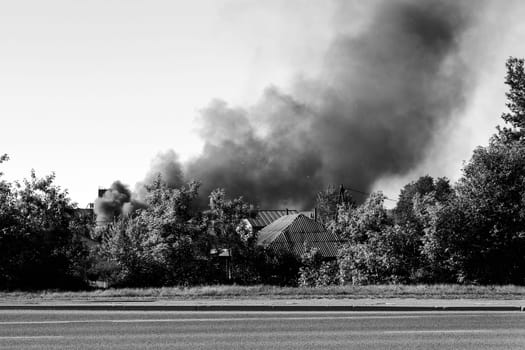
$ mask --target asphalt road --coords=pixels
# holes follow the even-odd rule
[[[525,312],[413,312],[409,313],[389,312],[337,312],[333,313],[317,312],[182,312],[42,311],[0,311],[0,349],[211,349],[317,349],[525,349]]]

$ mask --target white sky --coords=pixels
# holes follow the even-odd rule
[[[1,167],[9,180],[27,177],[32,167],[41,175],[56,171],[58,185],[69,190],[73,199],[82,207],[95,199],[98,186],[107,186],[117,178],[131,185],[143,178],[157,152],[173,149],[184,158],[199,153],[201,143],[193,132],[195,115],[214,98],[221,98],[234,105],[248,105],[257,100],[265,86],[273,84],[286,89],[298,75],[315,76],[320,67],[327,45],[336,34],[341,21],[337,1],[277,0],[264,1],[244,0],[141,1],[121,0],[60,1],[54,0],[0,1],[0,153],[8,153],[12,159]],[[485,18],[482,29],[473,34],[468,60],[477,60],[483,72],[473,87],[474,97],[463,117],[462,122],[445,135],[447,147],[437,147],[428,161],[405,177],[380,181],[376,186],[395,199],[402,184],[422,174],[458,176],[462,160],[468,159],[474,146],[485,142],[498,122],[504,101],[504,60],[510,55],[525,57],[525,36],[519,15],[510,6],[491,11]]]

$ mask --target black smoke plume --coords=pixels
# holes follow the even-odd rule
[[[201,114],[201,135],[205,141],[203,154],[185,165],[186,177],[200,179],[203,183],[203,194],[220,185],[232,196],[242,195],[248,200],[265,206],[294,205],[305,207],[312,204],[314,193],[326,185],[343,183],[366,192],[381,177],[406,173],[422,160],[436,133],[465,103],[468,71],[458,54],[460,38],[471,22],[470,9],[464,3],[455,1],[387,1],[378,6],[372,20],[359,36],[341,35],[335,39],[328,51],[323,75],[318,81],[297,83],[293,94],[286,94],[273,87],[267,89],[259,103],[249,109],[233,108],[221,101],[213,101]]]
[[[96,199],[94,207],[94,211],[97,218],[97,222],[102,223],[110,222],[116,217],[123,215],[128,215],[137,209],[144,208],[145,204],[135,199],[130,189],[119,181],[115,181],[108,189],[106,189],[102,196]]]
[[[201,180],[203,204],[212,188],[223,187],[230,196],[240,196],[263,207],[295,206],[305,208],[312,204],[316,192],[330,184],[343,184],[368,192],[377,179],[387,176],[405,174],[422,161],[436,134],[464,105],[469,72],[459,53],[462,36],[472,23],[474,8],[482,5],[478,2],[410,0],[376,2],[371,19],[359,33],[344,33],[337,36],[327,52],[323,72],[317,80],[296,82],[290,94],[270,86],[256,105],[249,108],[232,107],[222,100],[212,101],[202,112],[200,118],[200,135],[205,142],[202,154],[179,167],[175,155],[167,156],[175,161],[158,163],[170,165],[170,170],[161,166],[154,171],[177,183],[183,178]]]

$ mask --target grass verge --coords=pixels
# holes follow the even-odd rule
[[[512,300],[525,299],[525,286],[506,285],[498,286],[456,285],[445,284],[427,285],[394,285],[338,286],[311,288],[304,288],[282,287],[263,285],[248,286],[224,285],[189,287],[137,288],[128,288],[73,292],[61,291],[51,291],[27,292],[23,291],[5,292],[0,292],[0,301],[43,300],[55,301],[74,300],[101,301],[113,301],[168,300],[217,299],[300,299],[327,298],[335,299],[392,298],[445,299],[481,299]]]

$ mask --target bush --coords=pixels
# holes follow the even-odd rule
[[[337,261],[326,261],[318,251],[317,249],[309,249],[307,248],[302,256],[301,263],[302,265],[299,270],[298,285],[301,287],[321,287],[333,285],[337,285],[340,281]]]

